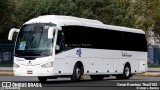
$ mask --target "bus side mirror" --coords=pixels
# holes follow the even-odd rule
[[[53,39],[53,34],[55,31],[56,30],[62,30],[62,28],[60,27],[50,27],[48,30],[48,39]]]
[[[54,27],[50,27],[48,30],[48,39],[53,39]]]
[[[12,40],[14,32],[19,32],[20,30],[21,29],[12,28],[9,33],[8,38],[8,40]]]

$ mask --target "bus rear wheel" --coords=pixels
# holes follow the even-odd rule
[[[103,80],[104,76],[100,75],[90,75],[90,78],[93,80]]]
[[[74,67],[73,73],[71,77],[71,81],[79,81],[81,78],[83,74],[83,66],[79,64],[76,64]]]
[[[45,83],[47,81],[47,77],[38,77],[38,79],[41,83]]]
[[[119,79],[129,79],[131,75],[131,69],[129,65],[125,65],[123,72],[124,73],[120,75],[116,75],[116,78]]]

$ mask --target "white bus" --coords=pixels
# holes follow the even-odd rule
[[[23,26],[19,29],[12,28],[9,33],[8,39],[11,40],[14,32],[18,32],[17,39],[15,45],[14,63],[13,70],[15,76],[37,76],[40,82],[44,82],[50,79],[60,77],[71,77],[71,81],[79,81],[83,75],[90,75],[91,79],[96,80],[102,80],[105,76],[109,76],[111,75],[116,76],[117,79],[128,79],[134,74],[140,73],[144,73],[147,69],[147,45],[144,31],[137,29],[123,27],[110,25],[106,25],[99,21],[95,20],[86,19],[69,16],[49,15],[41,16],[32,19],[23,24]]]

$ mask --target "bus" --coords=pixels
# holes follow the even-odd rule
[[[37,76],[40,82],[45,82],[49,79],[55,79],[59,77],[70,77],[72,81],[79,81],[85,75],[89,76],[93,80],[101,80],[105,77],[110,76],[114,76],[118,79],[129,79],[132,75],[146,72],[147,68],[147,44],[145,34],[145,32],[139,29],[129,28],[120,26],[108,25],[104,24],[98,20],[94,20],[75,17],[71,16],[53,15],[46,15],[40,16],[32,19],[24,23],[20,29],[12,28],[9,33],[8,38],[10,40],[12,40],[14,32],[18,33],[15,44],[14,55],[14,60],[13,71],[15,76]]]

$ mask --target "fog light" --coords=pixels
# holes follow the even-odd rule
[[[16,68],[19,68],[21,66],[15,63],[12,65]]]

